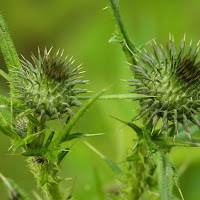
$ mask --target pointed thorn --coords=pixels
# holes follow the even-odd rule
[[[84,64],[82,62],[77,68],[78,70],[83,69],[80,67]]]
[[[171,41],[171,33],[169,33],[169,41]]]
[[[25,60],[26,60],[24,56],[21,54],[19,55]]]
[[[62,58],[64,51],[64,49],[63,49],[60,55]]]
[[[108,9],[108,6],[104,8],[101,10],[105,10]]]
[[[60,51],[60,50],[59,48],[56,54],[57,57],[58,55]]]
[[[73,59],[73,55],[69,60],[70,64],[72,59]]]
[[[192,46],[192,41],[191,39],[189,46]]]
[[[75,59],[70,63],[72,64],[77,60]]]
[[[186,37],[186,33],[184,33],[183,41],[185,42]]]
[[[85,136],[98,136],[106,134],[104,133],[98,133],[94,134],[85,134]]]
[[[53,45],[48,52],[47,54],[48,56],[53,48]]]
[[[40,49],[38,45],[38,53],[40,56]]]
[[[80,72],[78,73],[80,74],[85,73],[87,71],[82,71]]]
[[[67,55],[64,60],[66,61],[69,55]]]

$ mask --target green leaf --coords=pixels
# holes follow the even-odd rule
[[[68,135],[68,136],[65,141],[62,142],[69,141],[70,141],[74,139],[86,137],[95,136],[103,135],[105,133],[98,133],[92,134],[79,133],[75,133]]]
[[[115,43],[113,44],[118,43],[124,42],[123,41],[123,37],[120,35],[116,33],[113,35],[114,36],[109,39],[109,43]]]
[[[40,126],[40,124],[38,120],[30,114],[29,113],[26,117],[32,122],[36,125],[39,126]]]
[[[158,146],[162,147],[162,146],[171,148],[174,147],[200,147],[200,138],[195,137],[194,136],[191,140],[187,138],[188,139],[184,139],[176,137],[174,141],[174,138],[172,137],[161,137],[157,138],[154,138],[153,141]]]
[[[122,173],[119,167],[113,162],[109,159],[107,158],[93,146],[89,143],[85,141],[83,142],[98,155],[104,160],[106,161],[106,162],[113,171],[117,174],[121,174]]]
[[[140,157],[136,154],[134,153],[126,157],[126,161],[133,161],[140,160]]]
[[[136,125],[130,122],[126,122],[115,117],[111,116],[113,118],[121,122],[126,125],[127,125],[133,129],[137,134],[138,136],[142,136],[143,134],[143,130]]]
[[[0,14],[0,44],[1,50],[3,54],[5,61],[8,67],[8,69],[10,73],[10,75],[12,74],[11,78],[12,77],[14,77],[14,73],[13,73],[10,71],[14,69],[14,67],[17,67],[21,68],[21,64],[20,64],[18,55],[16,51],[13,43],[10,37],[10,36],[7,25],[6,24],[3,18],[2,14]]]
[[[82,133],[72,133],[74,134],[70,134],[67,138],[66,141],[70,141],[74,139],[81,138],[85,137],[86,134]]]
[[[8,127],[4,127],[1,123],[0,126],[0,131],[4,134],[12,138],[16,138],[16,134]],[[1,117],[1,116],[0,115],[0,117]]]
[[[110,89],[108,88],[102,90],[98,93],[92,98],[82,107],[79,110],[73,118],[71,119],[70,120],[66,126],[58,135],[54,142],[55,147],[56,146],[63,142],[64,141],[65,141],[68,136],[69,132],[71,129],[77,122],[87,110],[107,89]]]
[[[10,199],[23,200],[28,200],[30,199],[26,193],[25,194],[24,190],[19,187],[14,181],[10,179],[5,177],[0,173],[0,177],[2,180],[4,184],[7,189],[9,196]]]
[[[64,149],[58,156],[58,160],[57,164],[59,165],[64,158],[69,152],[70,151],[70,147],[69,149],[68,147]]]
[[[39,132],[28,136],[26,137],[18,143],[13,146],[13,149],[16,150],[22,147],[27,145],[28,144],[29,144],[35,140],[38,136],[40,134],[44,132],[44,130],[43,130]]]
[[[52,131],[49,135],[49,137],[48,137],[46,142],[44,146],[44,147],[46,150],[49,146],[54,136],[55,132],[56,131]]]
[[[174,173],[174,181],[176,186],[178,190],[182,200],[184,200],[184,198],[181,190],[178,176],[176,168],[173,164],[172,166]]]
[[[46,151],[46,149],[41,149],[37,150],[24,152],[21,153],[21,155],[29,157],[30,155],[30,157],[34,156],[39,157],[37,156],[42,156]]]
[[[120,174],[121,172],[121,171],[117,165],[109,159],[105,157],[104,158],[104,159],[111,168],[116,174]]]
[[[10,81],[10,80],[17,75],[15,74],[17,73],[13,72],[15,68],[22,68],[20,63],[18,55],[16,51],[13,43],[10,36],[7,25],[6,24],[1,13],[0,14],[0,47],[5,61],[8,68],[9,74],[9,78],[7,74],[2,71],[1,70],[1,75],[5,78],[10,82],[10,84],[11,92],[10,90],[11,97],[16,96],[14,93],[15,88],[14,87],[12,81]]]

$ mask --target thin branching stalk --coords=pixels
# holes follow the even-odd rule
[[[111,14],[115,23],[116,31],[113,37],[110,41],[116,42],[120,43],[125,54],[127,58],[128,62],[132,63],[133,64],[137,64],[137,62],[133,55],[133,53],[136,53],[137,51],[136,47],[134,43],[130,38],[127,32],[123,22],[120,15],[119,8],[119,0],[113,1],[115,0],[106,0]]]

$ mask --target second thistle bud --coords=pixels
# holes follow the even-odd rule
[[[178,123],[182,124],[190,138],[190,132],[188,122],[189,120],[200,127],[200,123],[198,119],[200,116],[200,92],[199,88],[200,80],[200,61],[197,60],[199,48],[199,42],[192,51],[192,42],[185,51],[185,37],[181,42],[178,50],[176,49],[174,41],[170,35],[169,43],[167,41],[166,48],[157,45],[155,41],[153,45],[152,43],[153,54],[150,53],[144,50],[139,57],[138,65],[132,65],[132,69],[135,74],[135,79],[129,80],[132,82],[131,86],[135,86],[137,88],[131,92],[147,95],[151,97],[141,100],[141,107],[140,116],[148,115],[147,122],[152,121],[154,130],[158,123],[159,119],[163,120],[160,129],[160,133],[163,129],[168,130],[168,121],[172,122],[175,128],[175,135],[178,134]]]

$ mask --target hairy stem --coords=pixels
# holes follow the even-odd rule
[[[59,184],[55,183],[51,183],[46,185],[45,184],[45,189],[47,192],[48,200],[56,200],[60,199],[58,200],[62,200],[64,199],[63,195],[60,191],[59,186]]]
[[[58,170],[55,165],[48,161],[49,160],[44,160],[44,163],[41,163],[37,162],[37,158],[39,157],[34,157],[34,160],[31,158],[28,159],[29,166],[37,182],[37,184],[43,191],[48,198],[48,200],[63,200],[63,198],[64,194],[60,191],[59,184],[60,180],[57,176]]]
[[[21,68],[21,64],[20,63],[19,58],[14,45],[11,38],[6,24],[3,18],[2,14],[0,14],[0,42],[1,50],[3,54],[4,58],[8,68],[10,76],[13,77],[15,76],[14,71],[13,73],[15,67],[20,68]]]
[[[103,95],[98,98],[98,100],[131,100],[135,98],[140,98],[149,97],[149,96],[137,94],[116,94],[112,95]],[[92,98],[92,96],[78,96],[76,97],[80,100],[87,100]]]
[[[129,62],[132,64],[137,64],[137,62],[135,58],[134,57],[133,53],[137,53],[135,52],[137,51],[135,45],[131,40],[126,30],[123,22],[120,15],[119,8],[119,1],[117,0],[114,3],[114,0],[106,0],[110,10],[112,16],[116,26],[116,33],[120,35],[122,38],[123,39],[118,41],[121,45],[124,52],[127,58],[128,62]]]

